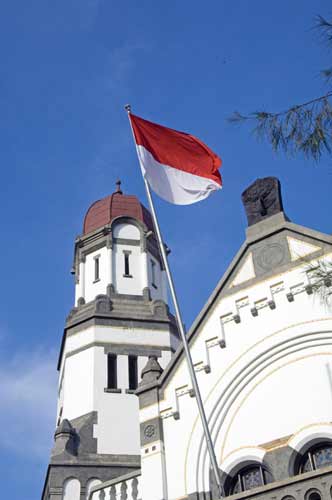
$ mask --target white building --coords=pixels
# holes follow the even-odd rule
[[[149,214],[135,197],[124,195],[119,191],[92,205],[85,216],[83,235],[75,243],[76,304],[67,321],[59,362],[58,426],[42,500],[113,500],[117,499],[170,500],[218,499],[218,495],[209,460],[195,401],[181,345],[176,350],[178,339],[174,319],[168,312],[165,279]],[[283,500],[332,498],[332,310],[315,290],[314,268],[319,261],[332,261],[332,237],[291,223],[284,214],[277,179],[268,178],[257,181],[242,194],[249,222],[245,241],[188,333],[191,350],[215,448],[225,495],[235,499],[254,498]],[[136,391],[138,373],[143,369],[142,378]],[[325,285],[327,291],[332,283],[327,279]]]

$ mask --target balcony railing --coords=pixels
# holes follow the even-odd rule
[[[139,490],[139,479],[141,474],[140,470],[132,472],[101,484],[92,488],[89,496],[89,500],[142,500],[141,494]]]

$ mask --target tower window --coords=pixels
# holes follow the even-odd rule
[[[94,257],[94,282],[101,280],[100,279],[100,255]]]
[[[108,354],[108,361],[107,384],[107,388],[110,389],[117,389],[117,358],[115,354]]]
[[[131,252],[129,251],[125,251],[123,252],[124,256],[124,277],[130,277],[131,279],[132,275],[130,273],[130,256]]]
[[[151,258],[151,283],[154,288],[157,288],[156,281],[156,264]]]
[[[128,363],[129,383],[129,390],[137,390],[138,380],[137,357],[138,356],[129,355],[128,358]]]

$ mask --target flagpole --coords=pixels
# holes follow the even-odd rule
[[[159,225],[149,185],[144,175],[142,175],[145,187],[150,209],[162,259],[163,265],[165,270],[170,291],[175,310],[176,319],[184,350],[190,377],[196,399],[200,417],[204,433],[212,468],[219,491],[220,498],[222,498],[222,487],[218,465],[209,428],[197,379],[192,359],[179,305],[172,275],[168,264],[168,260]],[[130,118],[131,106],[126,104],[125,108],[127,112],[131,128],[135,143],[136,143],[131,121]]]

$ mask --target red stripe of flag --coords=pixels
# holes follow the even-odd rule
[[[218,170],[222,163],[220,158],[205,144],[193,135],[171,129],[130,114],[131,121],[134,133],[136,144],[144,147],[149,151],[156,161],[182,171],[212,180],[222,186],[221,176]]]

